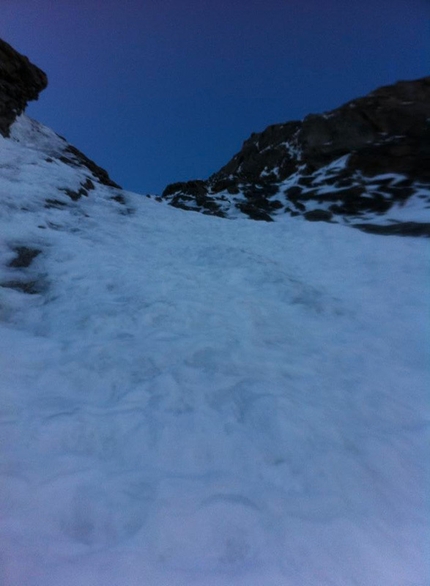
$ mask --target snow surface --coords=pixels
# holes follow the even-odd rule
[[[12,139],[0,139],[0,283],[33,280],[41,293],[30,295],[5,285],[0,291],[0,586],[429,586],[429,485],[428,481],[430,305],[428,269],[429,241],[421,239],[374,236],[341,226],[289,218],[282,222],[229,221],[176,209],[124,191],[126,207],[111,199],[119,191],[100,185],[76,203],[57,189],[75,189],[92,174],[86,169],[72,167],[58,159],[67,142],[23,116],[15,123]],[[21,245],[42,251],[28,268],[7,267]],[[64,199],[64,208],[45,207],[46,198]]]

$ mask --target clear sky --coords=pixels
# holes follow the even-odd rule
[[[207,177],[228,161],[252,132],[262,130],[269,124],[302,118],[308,113],[328,110],[383,85],[430,74],[430,0],[36,0],[1,0],[0,19],[0,36],[47,72],[50,84],[38,101],[28,108],[28,114],[49,126],[107,169],[112,177],[125,188],[144,193],[159,193],[169,182]]]

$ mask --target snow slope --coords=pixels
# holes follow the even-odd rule
[[[340,226],[287,217],[274,223],[222,219],[183,211],[97,183],[85,167],[73,167],[60,159],[67,142],[23,115],[14,125],[11,139],[0,140],[0,585],[9,586],[429,586],[428,442],[430,427],[429,382],[429,240],[375,236]],[[90,193],[74,202],[63,189],[76,190],[89,178],[95,181]],[[23,249],[39,253],[25,262]]]

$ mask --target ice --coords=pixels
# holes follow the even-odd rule
[[[58,198],[60,187],[76,188],[90,171],[71,167],[58,160],[64,144],[48,130],[21,117],[9,139],[0,139],[0,284],[15,276],[43,281],[45,288],[38,295],[0,286],[0,584],[6,586],[225,586],[426,586],[429,582],[428,533],[429,347],[428,242],[423,239],[380,237],[329,224],[290,219],[270,224],[241,220],[229,221],[172,208],[126,192],[127,212],[110,198],[118,191],[98,184],[89,196],[60,209],[44,208],[46,197]],[[41,249],[41,254],[25,270],[6,267],[20,245]],[[55,162],[44,160],[48,150]]]

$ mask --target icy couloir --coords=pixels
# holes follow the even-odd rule
[[[0,139],[0,583],[6,586],[261,586],[425,586],[428,581],[428,528],[429,350],[428,239],[381,237],[326,223],[313,223],[284,215],[276,222],[227,221],[170,207],[107,184],[53,132],[22,115],[11,128],[10,138]]]

